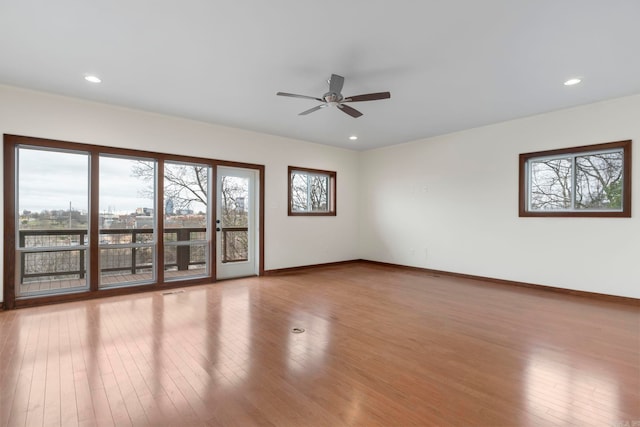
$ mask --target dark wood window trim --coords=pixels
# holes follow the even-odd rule
[[[519,154],[519,217],[525,217],[631,217],[631,194],[632,172],[632,140],[625,140],[614,142],[536,152]],[[601,211],[594,210],[584,211],[573,210],[569,211],[560,210],[556,211],[532,211],[528,209],[529,201],[527,164],[531,159],[564,155],[572,156],[584,153],[611,150],[613,149],[622,149],[623,153],[623,169],[622,210],[618,211],[609,211],[605,210]]]
[[[16,300],[15,287],[15,256],[16,236],[15,223],[16,215],[15,197],[16,175],[15,150],[18,145],[88,152],[91,156],[91,195],[98,195],[99,167],[98,162],[100,154],[109,154],[121,156],[151,158],[158,162],[158,182],[163,182],[163,166],[165,161],[170,161],[205,164],[212,167],[212,174],[215,178],[218,165],[258,170],[259,185],[258,250],[259,254],[258,267],[258,275],[264,275],[265,183],[265,165],[168,154],[141,150],[128,149],[23,136],[4,134],[4,166],[4,237],[3,275],[4,282],[3,303],[4,309],[40,305],[61,302],[168,289],[178,287],[211,283],[216,281],[216,239],[211,240],[210,267],[210,275],[206,277],[175,281],[165,282],[163,268],[158,268],[157,280],[153,284],[116,288],[98,289],[98,270],[92,267],[90,273],[90,289],[75,293],[59,294],[47,296],[37,296]],[[96,265],[99,257],[98,236],[98,197],[91,197],[90,201],[92,242],[90,243],[89,254],[92,266]],[[163,222],[158,220],[157,260],[163,260]],[[164,193],[163,185],[158,185],[156,212],[163,212]],[[212,214],[210,228],[215,231],[215,215]],[[215,196],[211,208],[215,212]]]
[[[288,216],[337,216],[336,201],[337,173],[334,171],[330,171],[300,167],[290,166],[288,168]],[[318,212],[319,211],[309,212],[293,211],[292,184],[292,173],[296,171],[303,172],[312,174],[327,175],[329,179],[329,193],[328,197],[329,207],[328,211]]]

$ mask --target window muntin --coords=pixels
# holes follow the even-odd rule
[[[325,215],[336,215],[335,203],[336,197],[336,172],[313,169],[293,167],[291,165],[288,170],[288,213],[290,216],[301,215],[314,215],[318,216]]]
[[[612,143],[520,155],[520,216],[617,216],[630,217],[631,177],[631,140]]]

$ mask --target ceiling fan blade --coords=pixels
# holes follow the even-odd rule
[[[327,107],[328,104],[325,103],[304,111],[298,114],[299,115],[306,115],[323,108]]]
[[[332,74],[330,79],[329,82],[329,92],[337,94],[341,94],[344,82],[344,77],[334,74]]]
[[[354,96],[346,97],[343,102],[353,102],[370,101],[375,100],[386,99],[390,98],[390,92],[381,92],[377,93],[373,93],[365,94]]]
[[[342,104],[338,104],[337,107],[344,112],[349,115],[355,118],[357,118],[363,115],[361,112],[347,105]]]
[[[324,102],[324,100],[322,99],[310,96],[294,94],[281,92],[277,92],[276,96],[277,95],[280,96],[284,96],[297,98],[310,99],[322,102]]]

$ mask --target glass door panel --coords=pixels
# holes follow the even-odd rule
[[[89,201],[89,154],[84,152],[62,151],[51,151],[39,148],[24,146],[17,146],[17,170],[16,219],[17,223],[16,286],[16,297],[24,297],[73,292],[88,289],[88,243],[89,223],[88,219]]]
[[[156,224],[154,210],[156,195],[155,187],[156,177],[156,160],[100,155],[99,216],[100,288],[129,286],[155,282],[155,266]]]
[[[248,276],[257,274],[256,241],[256,220],[257,216],[256,199],[256,172],[248,169],[222,167],[218,167],[217,198],[217,216],[216,220],[218,240],[218,247],[216,271],[217,278],[221,279],[226,278]]]
[[[210,275],[209,256],[210,251],[209,208],[209,202],[210,168],[206,165],[191,163],[180,163],[166,162],[164,168],[164,271],[165,281],[189,279],[196,277],[205,277]]]

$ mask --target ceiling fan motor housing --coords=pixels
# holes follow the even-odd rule
[[[323,95],[323,98],[327,103],[332,104],[336,104],[342,101],[344,97],[340,94],[332,93],[333,92],[328,92]]]

